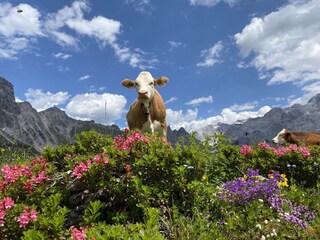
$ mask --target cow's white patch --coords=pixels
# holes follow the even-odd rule
[[[151,133],[160,132],[163,136],[167,136],[166,135],[165,129],[164,129],[159,121],[153,121],[152,123],[150,117],[147,122],[144,123],[141,130],[143,131],[141,132],[147,132]]]
[[[273,143],[278,144],[285,144],[286,142],[285,137],[284,139],[285,132],[286,134],[286,129],[284,129],[280,131],[272,140]]]

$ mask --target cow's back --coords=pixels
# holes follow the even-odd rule
[[[306,145],[320,145],[320,133],[314,132],[291,132],[290,138],[287,140],[292,143],[298,143],[296,144],[302,143]]]

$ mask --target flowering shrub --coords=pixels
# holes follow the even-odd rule
[[[276,154],[277,157],[280,157],[287,153],[292,152],[299,152],[305,157],[310,157],[310,152],[308,147],[303,147],[299,146],[296,144],[291,144],[290,146],[286,147],[282,147],[278,148],[270,147],[270,145],[264,142],[261,142],[257,145],[261,148],[264,149],[268,149],[272,151]]]
[[[239,178],[234,181],[228,181],[222,185],[222,193],[218,195],[220,198],[231,202],[234,204],[248,204],[254,201],[259,199],[266,200],[270,197],[279,193],[280,189],[279,188],[279,183],[284,179],[280,174],[273,172],[271,173],[269,178],[265,178],[259,175],[259,170],[253,170],[249,169],[246,174],[243,178]]]
[[[219,136],[213,141],[198,142],[191,137],[189,145],[176,144],[175,148],[158,136],[126,130],[124,134],[113,139],[94,132],[83,132],[77,136],[77,142],[54,148],[47,147],[41,156],[26,161],[4,162],[1,168],[0,179],[0,239],[40,239],[160,239],[264,239],[268,238],[281,239],[318,239],[320,235],[319,169],[320,149],[314,148],[302,148],[293,145],[285,148],[275,149],[264,143],[257,145],[233,146],[229,140]],[[302,184],[302,180],[307,181],[310,185]]]

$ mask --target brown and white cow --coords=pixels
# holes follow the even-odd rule
[[[307,146],[310,145],[320,145],[320,133],[316,132],[293,132],[286,130],[288,129],[284,129],[278,133],[277,136],[272,139],[272,142],[276,144],[283,144],[287,143],[296,144],[302,144]]]
[[[130,108],[126,116],[128,126],[130,130],[135,129],[139,130],[142,132],[150,132],[148,133],[160,132],[166,139],[167,135],[166,111],[164,102],[160,94],[155,88],[155,86],[161,86],[165,85],[168,81],[168,77],[161,77],[155,80],[150,73],[144,71],[139,74],[135,81],[133,80],[126,79],[121,82],[122,85],[128,88],[136,88],[138,93],[138,97],[136,101],[132,103]]]

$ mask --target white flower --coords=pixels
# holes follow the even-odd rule
[[[257,223],[256,228],[259,228],[261,231],[262,227],[259,223],[258,225]]]
[[[265,240],[266,238],[263,234],[261,237],[261,240]]]

